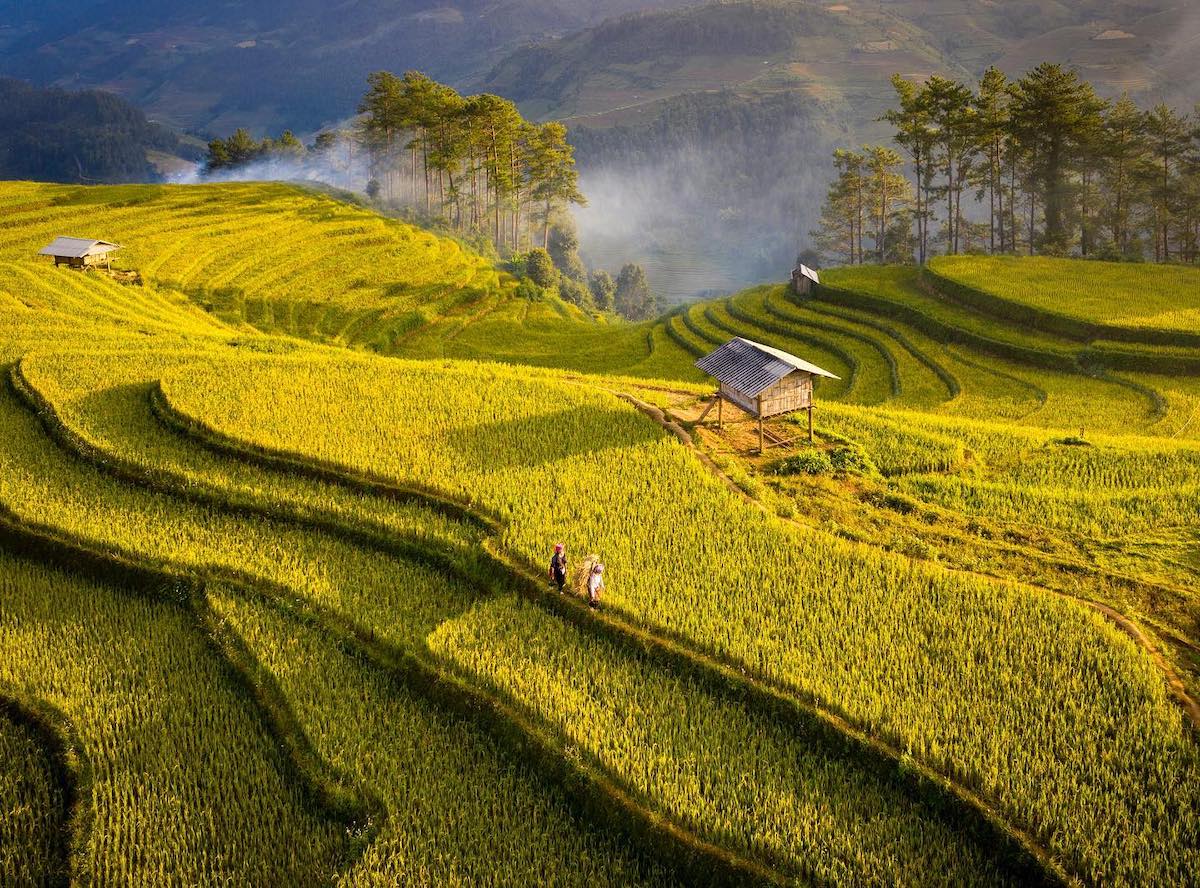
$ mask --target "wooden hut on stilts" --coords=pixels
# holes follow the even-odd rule
[[[839,379],[836,375],[786,352],[740,337],[735,337],[696,362],[696,366],[716,379],[720,385],[716,395],[696,423],[702,423],[715,405],[718,412],[718,428],[723,424],[723,404],[727,401],[758,421],[759,454],[769,446],[781,446],[792,443],[767,432],[764,422],[769,417],[804,410],[808,415],[808,441],[813,439],[813,388],[816,377]]]
[[[115,251],[121,249],[120,245],[108,241],[60,236],[39,251],[39,255],[49,256],[54,259],[55,266],[65,265],[78,270],[86,270],[103,265],[106,269],[111,270],[110,254]]]

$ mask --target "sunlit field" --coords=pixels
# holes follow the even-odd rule
[[[0,641],[0,883],[245,884],[864,885],[1188,884],[1200,869],[1200,599],[1200,380],[1171,364],[1191,347],[1123,340],[1137,367],[1063,331],[1030,327],[965,302],[908,268],[830,270],[812,300],[766,285],[637,325],[588,315],[556,299],[525,300],[507,274],[465,246],[324,195],[282,185],[98,188],[4,184],[0,238]],[[693,362],[734,335],[784,349],[836,373],[816,387],[815,440],[759,455],[746,425],[695,425],[712,387]],[[1021,304],[1051,309],[1105,265],[970,261],[933,271]],[[89,234],[123,243],[119,263],[138,283],[55,268],[33,254],[57,234]],[[1145,316],[1081,300],[1066,316],[1160,329],[1187,325],[1187,284],[1163,277]],[[578,569],[592,553],[606,565],[600,609],[580,597]],[[554,543],[566,542],[572,576],[562,596],[545,579]],[[1110,288],[1138,294],[1145,279],[1113,275]],[[799,434],[808,419],[783,417],[771,428]]]

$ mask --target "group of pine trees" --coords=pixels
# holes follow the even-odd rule
[[[353,128],[323,132],[307,147],[289,131],[277,139],[255,140],[245,129],[209,143],[206,172],[238,171],[256,162],[283,162],[294,176],[310,167],[322,174],[365,172],[367,195],[386,207],[413,213],[424,223],[447,227],[464,236],[489,240],[523,278],[536,286],[528,295],[550,291],[588,311],[615,312],[633,320],[656,316],[659,308],[641,266],[625,265],[615,280],[603,270],[588,276],[568,208],[586,203],[578,185],[573,149],[561,122],[532,123],[523,118],[514,103],[494,95],[464,96],[422,74],[410,71],[400,77],[387,72],[372,73]]]
[[[369,154],[373,181],[379,195],[389,202],[410,204],[464,232],[488,233],[499,250],[520,250],[536,244],[548,249],[551,229],[557,214],[569,206],[587,203],[579,189],[573,149],[567,139],[567,128],[557,121],[537,124],[526,121],[512,101],[490,94],[464,96],[416,71],[399,76],[384,71],[370,75],[369,88],[360,105],[362,140]]]
[[[277,139],[255,140],[244,128],[209,143],[206,170],[210,173],[241,168],[260,160],[300,160],[345,150],[345,165],[351,166],[356,151],[369,170],[368,195],[388,204],[409,207],[460,232],[490,235],[497,248],[503,252],[549,246],[551,228],[559,214],[570,205],[585,205],[565,125],[557,122],[531,123],[522,116],[513,102],[490,94],[467,96],[412,70],[401,76],[379,71],[368,78],[368,90],[360,103],[357,123],[351,130],[324,132],[308,148],[289,131]]]
[[[1126,94],[1114,101],[1103,101],[1074,70],[1045,62],[1015,81],[991,67],[975,89],[937,75],[918,85],[896,75],[892,80],[899,104],[882,117],[895,128],[894,140],[900,151],[883,145],[834,152],[836,176],[827,195],[814,238],[824,258],[851,264],[924,261],[933,253],[1019,253],[1200,263],[1200,107],[1194,115],[1181,114],[1162,103],[1143,111]]]
[[[216,138],[209,142],[205,164],[205,171],[211,174],[224,170],[234,170],[245,167],[257,161],[272,160],[302,159],[312,150],[320,146],[307,147],[288,129],[277,139],[268,138],[257,140],[245,129],[239,128],[227,139]]]

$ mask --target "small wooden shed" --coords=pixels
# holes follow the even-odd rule
[[[39,251],[39,255],[53,256],[56,267],[65,264],[73,268],[82,269],[103,265],[111,269],[110,253],[121,249],[120,245],[106,241],[59,236],[50,244]]]
[[[804,410],[808,411],[808,438],[813,438],[813,384],[816,377],[839,379],[836,375],[789,353],[740,337],[735,337],[695,363],[697,367],[717,379],[719,388],[714,400],[700,417],[701,423],[715,404],[718,410],[718,426],[723,422],[723,404],[726,400],[759,421],[759,453],[765,450],[764,420],[772,416]],[[773,439],[772,444],[784,444],[789,442]]]
[[[794,293],[799,296],[807,296],[812,294],[814,285],[819,284],[819,277],[816,271],[801,263],[792,271],[791,280],[791,285]]]

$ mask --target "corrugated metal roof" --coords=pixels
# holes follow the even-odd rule
[[[751,397],[755,397],[793,372],[798,371],[835,379],[839,377],[815,365],[780,350],[740,337],[735,337],[706,356],[696,362],[696,366],[721,382]]]
[[[808,278],[815,283],[819,283],[818,273],[802,263],[799,266],[799,270],[803,276]]]
[[[59,236],[51,244],[39,251],[39,255],[44,255],[69,258],[82,258],[94,255],[102,255],[121,248],[119,244],[98,240]]]

